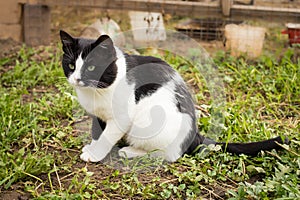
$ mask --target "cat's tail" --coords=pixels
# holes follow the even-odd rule
[[[214,140],[206,139],[206,138],[203,140],[203,144],[207,145],[211,144],[215,144],[220,145],[222,149],[226,152],[232,153],[237,155],[242,154],[253,156],[257,155],[259,152],[264,151],[269,151],[273,149],[277,150],[282,149],[282,144],[289,144],[290,142],[288,138],[286,137],[282,137],[278,136],[278,137],[271,139],[257,142],[245,143],[236,143],[216,142],[212,141]]]

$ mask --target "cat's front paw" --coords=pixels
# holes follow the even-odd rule
[[[86,162],[97,162],[101,160],[100,158],[100,160],[95,157],[95,156],[91,154],[87,151],[83,152],[80,156],[80,159]]]
[[[95,145],[96,145],[96,141],[94,140],[92,140],[90,144],[86,144],[82,149],[83,154],[85,152],[90,148]]]
[[[83,153],[80,156],[81,159],[86,162],[98,162],[102,160],[105,156],[104,157],[101,153],[101,150],[97,150],[97,148],[95,144],[87,144],[89,145],[85,145],[82,150]]]
[[[90,146],[90,144],[85,145],[82,149],[83,154],[84,153],[87,152],[88,146]]]

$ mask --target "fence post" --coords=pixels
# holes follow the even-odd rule
[[[230,11],[233,4],[233,0],[221,0],[220,2],[221,4],[222,14],[227,17],[230,16]]]
[[[45,5],[33,4],[24,4],[23,11],[23,26],[24,42],[29,45],[33,46],[38,45],[48,45],[50,42],[50,9],[49,7]]]

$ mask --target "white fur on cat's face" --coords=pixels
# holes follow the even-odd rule
[[[72,86],[76,87],[80,86],[84,86],[84,84],[81,80],[81,70],[84,62],[81,56],[81,53],[76,60],[75,65],[75,71],[69,76],[68,81]]]

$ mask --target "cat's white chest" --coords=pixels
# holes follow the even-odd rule
[[[78,97],[78,100],[81,105],[87,112],[91,114],[99,117],[103,120],[107,120],[112,117],[111,110],[111,105],[112,101],[111,96],[109,91],[102,90],[101,92],[98,90],[94,88],[76,88],[76,92]]]

